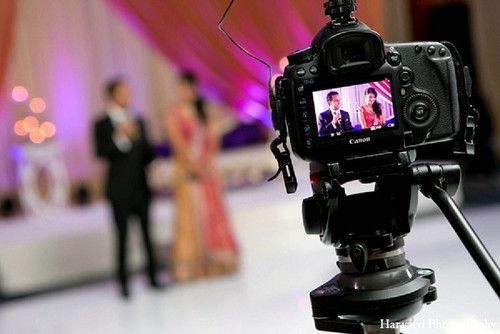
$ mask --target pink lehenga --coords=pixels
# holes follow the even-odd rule
[[[230,273],[236,271],[238,267],[238,250],[225,207],[223,199],[223,194],[215,165],[207,160],[202,177],[191,172],[190,167],[178,157],[175,157],[174,190],[176,209],[176,216],[173,246],[171,256],[172,272],[174,279],[182,281],[204,276]],[[206,130],[197,118],[177,115],[175,121],[189,150],[189,154],[201,158],[207,155],[208,141]]]

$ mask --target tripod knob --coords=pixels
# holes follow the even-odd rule
[[[352,262],[354,266],[360,273],[364,273],[366,270],[367,265],[368,261],[368,250],[365,244],[361,243],[357,243],[355,244],[350,246],[350,249],[349,254],[351,258]]]

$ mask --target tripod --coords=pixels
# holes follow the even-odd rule
[[[341,273],[310,293],[313,315],[317,329],[332,332],[377,334],[399,333],[399,327],[418,313],[423,305],[433,302],[437,297],[436,288],[432,285],[435,281],[433,270],[413,266],[406,259],[404,249],[404,236],[409,233],[415,216],[419,190],[438,205],[496,293],[500,298],[500,270],[451,197],[457,190],[460,180],[460,167],[456,165],[422,164],[410,166],[399,166],[384,171],[372,171],[364,175],[350,175],[340,172],[338,165],[311,165],[311,180],[318,178],[313,184],[314,196],[303,201],[304,225],[308,234],[319,234],[325,244],[334,244]],[[347,196],[341,183],[358,178],[364,181],[376,181],[375,191]]]

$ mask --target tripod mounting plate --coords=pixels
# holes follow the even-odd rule
[[[325,331],[349,333],[365,333],[363,325],[377,325],[382,321],[399,322],[410,318],[420,311],[423,304],[433,302],[437,297],[436,288],[431,285],[435,282],[433,270],[423,269],[408,264],[386,271],[378,272],[367,275],[348,275],[341,273],[336,275],[333,279],[312,291],[310,295],[316,329]],[[362,289],[357,288],[362,280]],[[373,284],[373,288],[365,283]]]

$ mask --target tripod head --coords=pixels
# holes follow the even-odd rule
[[[404,323],[418,313],[423,305],[433,302],[437,297],[436,288],[432,285],[435,281],[434,272],[430,269],[419,268],[411,265],[405,258],[404,245],[404,236],[410,232],[415,216],[419,190],[436,202],[499,297],[500,293],[500,270],[452,199],[458,188],[461,173],[459,165],[423,164],[413,164],[397,166],[377,175],[373,175],[360,180],[376,182],[375,191],[347,196],[342,186],[351,177],[346,177],[339,166],[311,164],[311,178],[314,195],[303,201],[303,220],[307,234],[319,234],[323,243],[334,245],[338,260],[339,274],[310,293],[313,314],[317,330],[351,333],[379,333],[385,323]]]
[[[316,328],[321,330],[351,333],[372,333],[366,329],[380,327],[381,321],[400,323],[412,318],[421,308],[423,304],[430,303],[437,298],[436,289],[431,285],[435,282],[434,273],[431,269],[424,269],[413,266],[406,260],[404,249],[404,238],[410,231],[415,217],[417,206],[418,192],[423,185],[429,183],[436,183],[454,195],[460,179],[460,168],[456,165],[409,165],[404,163],[361,179],[366,182],[375,181],[375,191],[347,196],[341,184],[354,176],[346,176],[338,165],[311,164],[311,177],[314,196],[303,200],[303,219],[306,232],[310,234],[319,234],[321,239],[325,244],[334,245],[340,271],[332,280],[312,291],[310,295]]]

